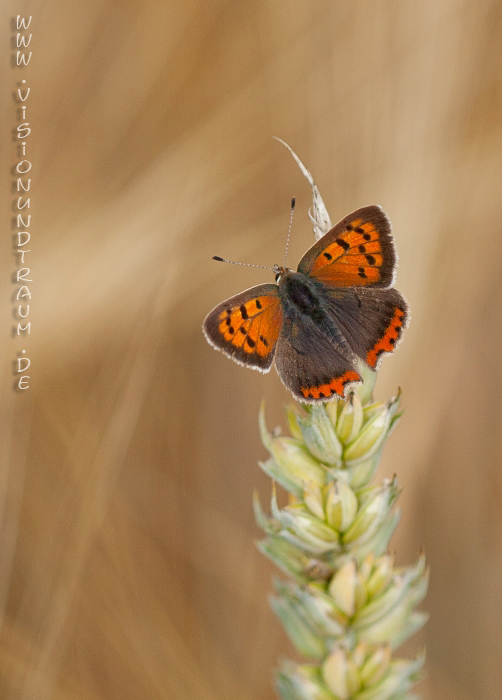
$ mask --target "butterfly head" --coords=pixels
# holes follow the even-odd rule
[[[273,270],[275,276],[275,280],[278,285],[282,277],[287,273],[291,271],[290,269],[279,265],[274,263]]]

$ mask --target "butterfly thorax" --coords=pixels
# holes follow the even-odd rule
[[[324,316],[323,305],[324,297],[323,290],[317,281],[300,272],[295,272],[286,268],[282,273],[278,281],[279,293],[284,310],[288,313],[307,315],[317,320]]]

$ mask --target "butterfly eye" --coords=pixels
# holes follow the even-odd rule
[[[281,278],[283,273],[281,272],[277,272],[275,276],[275,280],[278,284]]]

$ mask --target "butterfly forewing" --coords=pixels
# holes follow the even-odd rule
[[[207,339],[215,347],[237,362],[265,372],[269,370],[273,360],[276,345],[282,325],[283,314],[276,284],[264,284],[249,289],[221,303],[210,312],[204,322],[203,329]]]
[[[392,284],[396,256],[392,239],[390,222],[380,207],[372,205],[355,211],[336,225],[308,250],[300,262],[298,271],[311,276],[329,286],[345,287],[350,286],[387,287]]]

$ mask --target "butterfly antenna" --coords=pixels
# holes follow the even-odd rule
[[[265,269],[269,270],[274,271],[274,269],[269,267],[255,264],[238,262],[231,261],[223,258],[219,256],[212,256],[213,260],[227,263],[232,264],[244,266],[249,266],[257,268]]]
[[[295,197],[293,197],[291,203],[291,209],[289,226],[288,231],[285,251],[284,262],[284,269],[286,266],[286,262],[288,251],[291,231],[295,207],[295,203],[296,203]]]

